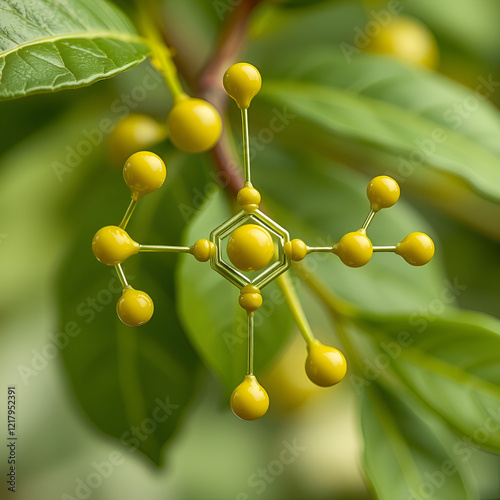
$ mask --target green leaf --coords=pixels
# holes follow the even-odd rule
[[[123,266],[131,286],[149,294],[155,303],[155,313],[148,323],[138,328],[125,327],[117,317],[115,307],[122,290],[114,270],[95,261],[90,244],[94,233],[102,226],[119,222],[130,197],[130,193],[122,178],[120,171],[97,168],[89,172],[88,180],[71,199],[71,207],[80,206],[80,220],[72,220],[78,230],[75,240],[61,269],[59,280],[59,298],[61,305],[61,329],[73,327],[78,331],[62,351],[65,369],[77,398],[84,411],[98,428],[138,449],[157,464],[162,463],[162,447],[178,428],[195,395],[200,365],[199,359],[189,343],[176,312],[177,297],[174,280],[178,256],[170,254],[139,254],[126,261]],[[132,238],[144,244],[179,244],[185,222],[179,209],[181,203],[190,203],[193,189],[206,182],[205,169],[198,160],[190,160],[186,169],[186,155],[162,156],[167,160],[168,178],[162,189],[145,197],[138,206],[127,229]],[[172,405],[170,414],[164,408]],[[96,185],[95,176],[101,180]]]
[[[450,283],[447,291],[430,305],[431,312],[415,312],[411,317],[364,316],[356,319],[356,323],[364,329],[377,345],[378,355],[383,357],[384,364],[390,364],[392,370],[410,390],[416,393],[420,399],[458,431],[479,446],[500,452],[500,361],[498,355],[500,351],[500,321],[484,314],[458,311],[450,311],[438,316],[431,313],[445,305],[445,301],[460,291]],[[373,374],[367,377],[365,372],[365,380],[361,385],[370,385],[369,379],[373,378]]]
[[[341,55],[326,54],[319,50],[303,58],[297,56],[294,62],[280,61],[271,69],[253,109],[258,108],[259,126],[269,126],[273,108],[296,116],[276,137],[290,145],[308,144],[335,160],[374,173],[389,173],[406,186],[424,196],[428,201],[500,238],[498,221],[500,217],[500,148],[497,138],[500,133],[500,114],[481,94],[494,93],[500,84],[487,75],[478,80],[478,95],[440,76],[379,57],[360,56],[349,62]]]
[[[14,98],[36,93],[57,91],[66,88],[77,88],[120,73],[144,60],[150,51],[143,38],[139,37],[130,21],[116,7],[104,0],[67,0],[56,2],[45,0],[36,0],[28,3],[11,0],[1,0],[0,5],[0,99]]]
[[[238,304],[239,290],[210,267],[208,263],[197,262],[190,256],[183,256],[177,279],[179,294],[179,312],[192,343],[207,365],[214,369],[223,381],[226,390],[229,394],[242,380],[246,372],[247,348],[247,321],[246,312]],[[292,320],[283,295],[277,287],[276,283],[271,283],[262,290],[263,304],[255,313],[255,368],[256,376],[271,361],[282,348],[287,340],[291,329]],[[232,215],[228,203],[220,192],[214,196],[203,209],[200,215],[193,220],[187,230],[184,239],[185,245],[192,245],[197,239],[209,237],[209,233]]]
[[[254,143],[251,147],[255,157],[252,165],[254,185],[262,192],[263,202],[277,222],[288,230],[291,238],[302,238],[309,246],[332,246],[346,233],[360,228],[369,210],[369,203],[366,197],[366,189],[369,179],[343,166],[326,161],[310,151],[304,152],[286,152],[275,147]],[[437,254],[434,260],[426,266],[417,268],[411,266],[394,253],[375,254],[366,266],[356,269],[346,267],[334,254],[314,254],[307,256],[301,264],[308,271],[316,274],[339,295],[362,309],[377,312],[394,313],[413,310],[419,306],[425,306],[442,290],[444,277],[439,262],[439,242],[437,242]],[[429,233],[433,239],[437,236],[424,220],[406,203],[404,192],[401,199],[395,206],[377,213],[368,230],[368,235],[374,245],[391,245],[401,241],[409,232],[420,231]]]
[[[438,434],[398,397],[373,384],[364,395],[361,413],[364,442],[364,468],[370,482],[378,497],[384,500],[399,500],[427,498],[435,500],[449,498],[464,500],[475,498],[467,478],[463,475],[461,461],[466,453],[472,453],[465,445],[450,449],[439,442],[450,434],[440,426]]]

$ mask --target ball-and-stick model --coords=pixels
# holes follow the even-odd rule
[[[259,209],[261,195],[251,182],[249,143],[248,109],[252,100],[261,88],[261,75],[255,67],[246,63],[239,63],[229,67],[222,80],[227,94],[234,99],[241,111],[243,140],[244,183],[237,195],[240,211],[211,232],[209,239],[200,239],[190,246],[146,245],[135,242],[126,231],[126,227],[138,202],[147,194],[161,187],[166,177],[166,169],[161,157],[149,152],[137,152],[126,161],[123,171],[124,178],[131,191],[131,201],[119,226],[106,226],[96,233],[91,244],[97,259],[107,265],[114,266],[123,288],[123,293],[117,304],[117,315],[128,326],[139,326],[149,321],[154,311],[153,300],[144,292],[136,290],[128,283],[121,264],[132,255],[145,252],[188,253],[201,262],[210,261],[213,269],[240,289],[239,304],[246,311],[248,320],[248,351],[246,376],[233,392],[230,401],[233,412],[243,420],[254,420],[263,416],[269,408],[269,399],[265,390],[258,382],[253,372],[254,350],[254,313],[262,304],[261,289],[289,269],[292,261],[300,261],[309,254],[321,252],[337,255],[346,266],[359,267],[368,263],[374,252],[395,252],[413,266],[425,265],[434,255],[434,245],[430,237],[422,233],[411,233],[398,244],[387,246],[373,246],[367,235],[367,229],[378,211],[392,206],[399,200],[400,190],[396,180],[386,176],[375,177],[368,185],[367,194],[370,204],[370,210],[361,228],[345,235],[334,246],[320,247],[309,246],[299,238],[291,240],[287,231]],[[323,344],[315,338],[304,314],[301,310],[296,318],[308,350],[305,367],[309,379],[319,386],[326,387],[336,384],[344,378],[347,367],[345,357],[338,349]]]

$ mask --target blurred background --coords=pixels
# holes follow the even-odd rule
[[[117,149],[112,134],[96,132],[103,117],[116,123],[129,111],[148,114],[163,123],[172,101],[164,83],[158,82],[144,93],[138,89],[155,72],[147,60],[128,72],[85,88],[0,103],[0,308],[1,326],[0,374],[3,392],[8,384],[17,386],[18,430],[18,499],[43,500],[86,498],[101,500],[138,498],[188,500],[375,499],[364,479],[361,462],[362,442],[359,420],[359,402],[350,380],[329,391],[312,387],[303,372],[304,346],[296,328],[291,326],[275,361],[258,375],[268,390],[273,405],[266,418],[249,424],[232,416],[220,379],[191,353],[176,358],[184,365],[182,373],[194,372],[188,381],[179,381],[180,387],[193,393],[172,436],[160,452],[161,468],[97,429],[91,420],[107,408],[83,409],[67,371],[81,369],[75,348],[63,361],[60,350],[47,349],[69,321],[65,296],[80,288],[83,299],[93,294],[84,277],[102,275],[105,284],[113,275],[95,261],[89,245],[94,231],[121,216],[129,195],[121,177],[121,163],[129,154]],[[417,65],[421,73],[436,72],[450,79],[450,89],[476,88],[480,76],[500,82],[500,4],[493,0],[401,1],[401,13],[415,20],[361,48],[355,41],[375,13],[386,9],[385,2],[307,1],[263,2],[253,11],[241,59],[260,67],[264,79],[285,79],[306,71],[318,53],[336,60],[360,57],[376,71],[389,71],[393,64]],[[436,178],[405,183],[401,212],[435,237],[441,250],[428,282],[441,282],[446,276],[468,286],[455,305],[498,316],[500,271],[498,260],[499,225],[498,208],[487,196],[465,193],[463,208],[456,202],[466,190],[450,181],[448,195],[432,201],[439,189],[421,189],[425,182],[446,182]],[[295,164],[287,148],[299,144],[301,162],[313,162],[318,173],[331,161],[360,195],[342,214],[329,214],[329,224],[343,226],[324,236],[335,238],[355,220],[361,222],[365,210],[364,189],[373,171],[363,165],[363,151],[349,144],[339,157],[333,157],[324,142],[311,148],[308,138],[293,126],[255,156],[255,178],[270,195],[269,206],[285,217],[287,196],[304,199],[305,206],[314,202],[315,193],[305,192],[282,172]],[[152,148],[167,161],[170,190],[153,195],[143,214],[159,223],[151,237],[148,223],[131,225],[147,241],[172,235],[180,245],[186,217],[178,207],[184,185],[190,216],[198,213],[197,190],[211,180],[211,157],[195,158],[178,152],[165,140]],[[224,21],[238,7],[235,1],[160,1],[168,36],[189,67],[183,69],[186,80],[200,73],[213,50]],[[470,463],[478,499],[500,499],[499,458],[475,449]],[[477,118],[470,109],[455,110],[448,120],[464,120],[470,137],[483,132],[483,140],[499,143],[500,119],[490,107]],[[314,330],[320,338],[331,336],[332,328],[328,315],[306,290],[301,293]],[[155,268],[160,278],[175,272],[176,264],[153,258],[146,283],[155,290]],[[255,130],[269,122],[272,107],[265,95],[250,120]],[[89,364],[89,399],[96,386],[93,377],[106,376],[97,360]],[[104,298],[95,311],[104,318],[114,317],[114,303]],[[352,81],[342,64],[336,77],[352,90],[360,81]],[[409,108],[431,107],[417,91]],[[237,148],[239,143],[238,115],[231,109],[226,120],[233,120]],[[271,171],[276,164],[284,184],[278,187]],[[201,182],[181,184],[180,178],[200,175]],[[367,309],[391,308],[390,304],[380,305],[367,299]],[[374,273],[367,278],[375,291],[381,278]],[[1,397],[0,420],[4,426],[6,397]],[[479,121],[491,120],[486,140]],[[364,282],[360,279],[346,295],[355,295]],[[500,104],[500,92],[492,92],[490,102]],[[151,328],[163,334],[162,317]],[[94,142],[89,151],[80,148],[83,140]],[[131,14],[128,1],[116,2]],[[105,323],[96,333],[100,338],[106,334]],[[6,487],[2,485],[0,498],[8,498]],[[2,478],[6,470],[5,460],[1,459]],[[72,165],[61,173],[60,164]],[[404,37],[394,46],[394,37]],[[162,214],[152,213],[161,205]]]

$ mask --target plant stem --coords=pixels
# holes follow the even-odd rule
[[[244,43],[247,28],[251,14],[255,8],[263,0],[247,0],[242,2],[233,10],[226,23],[219,39],[213,56],[202,72],[198,80],[197,89],[201,97],[211,102],[223,116],[227,103],[227,97],[221,85],[222,77],[226,69],[234,62]],[[219,141],[212,151],[217,168],[227,181],[225,188],[235,196],[244,184],[244,176],[234,166],[239,164],[239,160],[234,148],[230,132],[224,130]]]
[[[136,2],[139,14],[139,24],[147,40],[152,53],[152,57],[151,61],[154,66],[162,75],[166,84],[174,99],[174,100],[186,95],[179,80],[176,67],[172,60],[172,54],[168,47],[164,44],[159,27],[156,20],[146,7],[152,8],[151,3],[149,2],[142,3],[138,1]]]
[[[307,345],[310,345],[315,339],[314,335],[312,331],[299,299],[293,287],[287,274],[286,273],[281,275],[276,279],[284,295],[291,312]]]

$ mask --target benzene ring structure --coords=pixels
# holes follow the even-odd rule
[[[247,370],[243,381],[231,394],[231,407],[235,415],[245,420],[254,420],[263,416],[269,408],[269,399],[265,390],[258,382],[253,372],[254,348],[254,313],[262,304],[261,289],[276,278],[284,280],[283,274],[294,261],[300,261],[312,253],[329,253],[337,255],[344,264],[350,267],[360,267],[368,263],[374,252],[393,252],[401,256],[411,265],[420,266],[430,261],[434,254],[434,245],[430,237],[423,233],[411,233],[395,246],[373,246],[366,231],[378,211],[393,206],[399,199],[400,189],[396,181],[388,176],[377,176],[368,184],[367,195],[370,202],[370,210],[360,229],[346,234],[332,247],[313,247],[298,239],[291,240],[287,231],[259,209],[261,194],[252,186],[249,147],[248,109],[252,100],[261,88],[261,75],[255,67],[246,63],[236,63],[225,72],[223,83],[227,94],[233,98],[241,111],[243,140],[244,184],[236,196],[241,210],[212,231],[209,239],[198,240],[191,246],[145,245],[135,242],[125,230],[137,204],[143,196],[161,187],[166,177],[166,168],[160,157],[152,153],[143,151],[133,154],[126,162],[123,171],[124,178],[131,191],[131,201],[119,226],[106,226],[96,233],[92,242],[93,253],[102,264],[114,265],[124,291],[117,304],[117,314],[124,323],[130,326],[138,326],[148,322],[153,313],[153,302],[146,293],[134,289],[127,281],[121,265],[130,256],[144,252],[189,253],[202,263],[210,260],[212,268],[240,289],[239,304],[246,311],[248,320],[248,345]],[[315,338],[303,311],[298,305],[294,291],[285,284],[283,290],[288,303],[294,305],[294,316],[307,345],[305,371],[312,382],[323,387],[335,385],[345,377],[347,366],[345,358],[339,350],[323,344]]]

